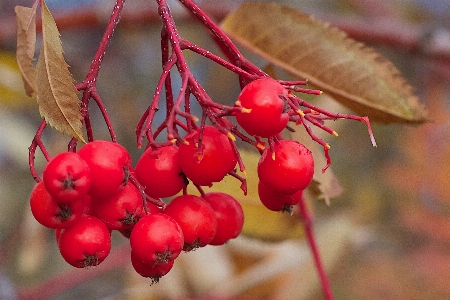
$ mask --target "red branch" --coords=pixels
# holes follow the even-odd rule
[[[299,203],[300,212],[300,216],[304,226],[306,237],[312,253],[314,260],[320,279],[323,292],[325,299],[330,300],[334,299],[330,284],[324,267],[321,258],[317,244],[315,240],[312,223],[313,219],[311,214],[305,203],[303,197]]]

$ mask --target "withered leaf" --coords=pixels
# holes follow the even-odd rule
[[[36,70],[33,64],[36,41],[36,7],[32,8],[21,6],[16,6],[15,10],[17,22],[17,43],[16,58],[21,74],[27,96],[35,98],[36,94]]]
[[[267,60],[301,78],[308,80],[310,84],[322,90],[360,115],[367,116],[373,121],[385,123],[421,123],[427,120],[425,109],[413,92],[412,88],[401,75],[399,71],[392,63],[370,48],[347,37],[345,33],[324,23],[315,20],[309,15],[300,12],[294,9],[275,3],[246,2],[224,19],[222,27],[229,36]]]
[[[41,115],[49,125],[60,131],[78,139],[84,142],[82,131],[82,115],[80,109],[80,101],[77,96],[78,92],[74,85],[74,80],[63,57],[63,50],[58,29],[53,18],[44,1],[41,2],[43,42],[39,57],[37,64],[37,100]]]

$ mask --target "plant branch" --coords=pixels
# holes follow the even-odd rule
[[[304,228],[307,240],[311,250],[317,270],[319,275],[324,296],[326,300],[330,300],[334,299],[329,281],[324,267],[321,258],[317,244],[315,240],[313,229],[312,221],[312,217],[310,212],[305,203],[303,196],[299,203],[300,215]]]

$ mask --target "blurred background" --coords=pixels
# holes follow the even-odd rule
[[[372,124],[378,147],[372,148],[364,123],[341,121],[331,124],[341,136],[325,138],[331,146],[332,168],[344,191],[327,206],[323,202],[308,198],[315,216],[314,227],[320,250],[336,299],[450,299],[450,129],[450,3],[446,0],[347,0],[289,1],[276,1],[297,8],[345,31],[351,36],[375,48],[400,69],[429,111],[430,122],[420,126]],[[97,268],[78,270],[65,263],[59,254],[52,230],[45,229],[32,218],[28,204],[29,193],[34,185],[28,166],[28,148],[41,121],[35,101],[26,97],[15,59],[15,5],[32,6],[29,0],[2,0],[0,7],[0,299],[225,299],[322,299],[318,277],[297,215],[289,216],[260,209],[254,192],[247,197],[239,196],[247,212],[245,234],[221,247],[210,246],[180,256],[171,272],[155,285],[135,273],[130,265],[128,240],[113,233],[114,246],[109,258]],[[108,49],[98,80],[98,90],[107,108],[121,144],[127,147],[135,162],[142,151],[135,147],[134,128],[151,99],[160,71],[159,31],[161,26],[152,1],[134,0],[125,3],[123,17]],[[82,81],[87,73],[115,1],[48,0],[47,4],[60,29],[66,60],[76,81]],[[233,104],[239,92],[238,81],[234,75],[198,56],[187,54],[191,68],[212,98],[217,102]],[[220,54],[209,38],[176,1],[169,1],[181,34],[187,39]],[[218,22],[243,1],[223,1],[198,1]],[[65,150],[69,138],[47,128],[42,139],[52,155]],[[97,109],[92,106],[95,139],[107,139],[109,134]],[[311,101],[337,112],[349,112],[325,94]],[[226,179],[227,188],[239,195],[239,185],[234,179]],[[244,50],[247,58],[264,68],[267,63]],[[38,154],[36,158],[38,170],[42,170],[44,159]],[[280,71],[282,79],[291,77]]]

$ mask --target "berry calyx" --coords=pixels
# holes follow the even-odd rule
[[[81,156],[73,152],[64,152],[57,155],[52,159],[49,162],[43,170],[43,180],[47,190],[50,194],[61,202],[68,202],[82,199],[86,195],[90,188],[91,182],[91,174],[89,166]]]
[[[158,283],[160,278],[168,273],[172,268],[174,264],[174,260],[171,260],[164,264],[158,264],[154,265],[145,263],[140,260],[135,256],[133,252],[131,252],[131,262],[134,269],[138,274],[144,277],[152,279],[152,284]]]
[[[82,216],[79,221],[70,227],[60,231],[57,237],[59,250],[63,258],[71,265],[78,268],[82,268],[99,265],[108,255],[111,247],[111,241],[110,232],[104,223],[98,218],[91,216]]]
[[[150,265],[165,264],[179,256],[184,244],[184,239],[182,230],[173,218],[165,214],[159,213],[152,213],[141,218],[135,225],[130,236],[130,243],[132,251],[136,257],[136,258],[145,263]]]
[[[258,184],[258,194],[261,202],[264,206],[270,210],[275,211],[280,211],[285,212],[292,213],[292,206],[297,204],[302,200],[303,190],[300,190],[293,194],[282,194],[278,192],[273,191],[260,181]]]
[[[43,181],[40,181],[33,189],[30,196],[30,205],[31,211],[35,219],[41,224],[46,227],[55,229],[58,228],[66,228],[72,226],[81,218],[84,208],[84,199],[81,199],[67,203],[59,203],[47,190]]]
[[[110,230],[122,230],[131,229],[138,221],[144,213],[143,200],[139,190],[130,182],[128,182],[123,189],[120,190],[117,194],[110,198],[97,201],[93,201],[91,209],[92,209],[91,214],[102,220]]]

